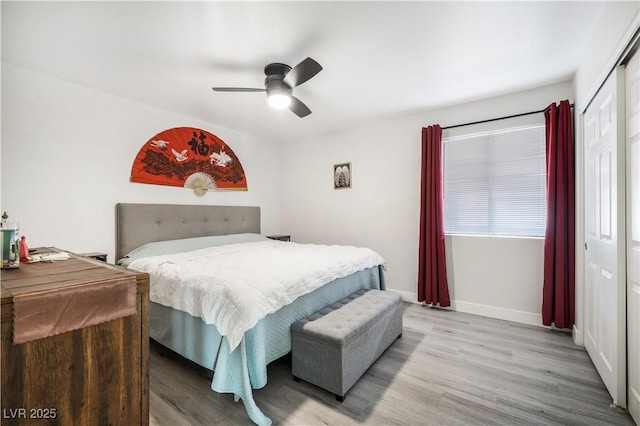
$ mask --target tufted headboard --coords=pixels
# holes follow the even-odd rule
[[[217,206],[195,205],[149,204],[117,203],[116,208],[116,260],[120,259],[130,251],[146,243],[158,241],[184,238],[241,233],[260,233],[260,208],[252,206]]]

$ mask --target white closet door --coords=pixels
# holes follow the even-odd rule
[[[628,409],[637,424],[640,424],[640,53],[636,52],[626,68],[626,123],[627,127],[626,138],[627,166],[627,314],[628,376]]]
[[[585,268],[585,347],[611,395],[615,405],[626,406],[626,335],[625,270],[625,220],[624,197],[625,180],[624,141],[616,137],[619,133],[617,112],[625,107],[618,108],[617,85],[621,80],[615,70],[596,95],[584,114],[585,168],[585,237],[586,245]]]

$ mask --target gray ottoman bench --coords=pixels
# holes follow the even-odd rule
[[[292,373],[295,381],[302,379],[334,393],[339,401],[343,401],[345,394],[386,349],[402,334],[402,311],[401,298],[398,294],[377,290],[360,290],[344,299],[294,323],[291,327],[292,347]]]

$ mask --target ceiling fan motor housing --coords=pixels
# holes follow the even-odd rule
[[[278,92],[291,94],[293,88],[283,81],[285,76],[291,69],[291,67],[285,64],[279,63],[273,63],[266,66],[264,71],[266,76],[265,81],[265,87],[268,95],[272,92]]]
[[[267,77],[272,76],[279,76],[282,78],[292,69],[289,65],[281,63],[272,63],[265,66],[264,72]]]

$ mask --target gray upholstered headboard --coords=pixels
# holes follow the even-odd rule
[[[116,261],[132,250],[146,243],[158,241],[193,237],[242,233],[260,233],[260,208],[252,206],[216,206],[194,205],[148,204],[117,203],[116,208]]]

